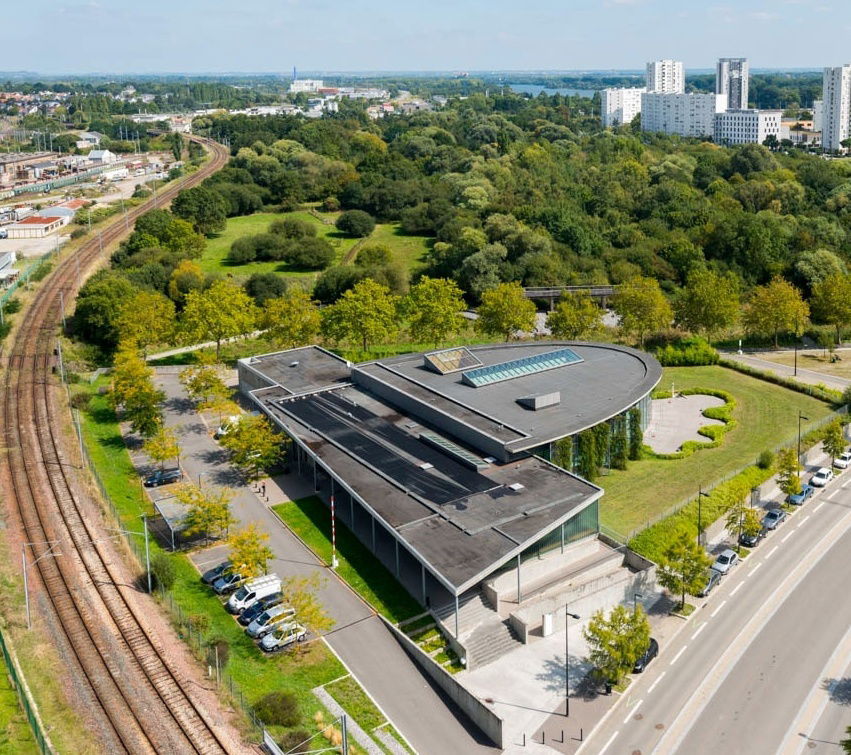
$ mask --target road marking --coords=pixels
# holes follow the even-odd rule
[[[706,626],[708,622],[704,622],[693,634],[691,637],[692,640],[696,638]],[[740,584],[737,588],[737,590],[740,585],[741,587],[741,582]]]
[[[726,599],[717,606],[710,616],[713,619],[716,615],[726,603]]]
[[[843,483],[841,487],[844,489],[845,488],[850,484],[851,484],[851,480],[847,480],[847,481]]]
[[[810,517],[812,515],[807,515],[807,516],[803,518],[800,522],[798,526],[799,527],[805,523]]]
[[[683,646],[678,652],[672,660],[669,665],[673,666],[683,653],[686,650],[687,646]]]
[[[629,723],[628,722],[636,712],[638,708],[642,703],[643,699],[638,700],[635,704],[631,710],[627,715],[623,722],[625,724]]]
[[[662,679],[665,675],[667,673],[663,671],[660,675],[652,684],[648,689],[648,694],[651,693],[656,686]]]
[[[791,531],[790,530],[783,538],[782,537],[780,542],[783,543],[794,533]]]
[[[840,492],[837,488],[837,490],[835,490],[827,496],[827,500],[832,500],[835,496],[835,495],[839,493]]]
[[[777,550],[779,546],[775,546],[768,554],[767,553],[764,560],[768,560]]]
[[[619,734],[619,731],[615,731],[613,734],[603,747],[599,751],[598,755],[602,755],[608,748]]]
[[[751,571],[751,575],[753,574],[763,565],[761,561],[760,563],[756,564],[752,570]]]
[[[737,591],[744,585],[744,581],[742,581],[731,591],[730,596],[731,597],[736,594]]]
[[[814,507],[813,512],[814,513],[820,508],[824,505],[824,501],[823,501],[818,504],[818,505]]]

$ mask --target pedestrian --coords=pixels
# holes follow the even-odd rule
[[[262,495],[265,499],[266,497],[266,487],[265,482],[263,482],[261,487]]]

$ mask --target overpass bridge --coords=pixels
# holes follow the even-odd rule
[[[591,298],[596,299],[601,306],[605,308],[608,300],[617,290],[617,285],[583,285],[538,287],[524,287],[524,296],[529,299],[538,299],[548,301],[550,310],[552,310],[557,299],[564,293],[574,293],[583,292],[588,294]]]

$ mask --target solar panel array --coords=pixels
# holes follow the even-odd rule
[[[466,348],[461,347],[428,353],[424,355],[424,361],[426,365],[440,374],[447,374],[457,371],[480,366],[482,362]]]
[[[479,387],[556,368],[578,363],[585,361],[570,348],[564,348],[558,350],[467,371],[462,374],[462,382],[475,387]]]
[[[464,464],[475,469],[481,469],[489,467],[489,463],[460,446],[437,434],[427,431],[420,433],[419,438],[433,446],[438,448],[447,454]]]

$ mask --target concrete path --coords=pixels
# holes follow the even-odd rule
[[[179,347],[149,355],[145,357],[147,361],[153,361],[191,352],[206,348],[215,348],[217,342],[213,341]],[[222,341],[222,345],[239,341],[251,338],[256,338],[264,332],[263,330],[258,330],[246,335],[226,339]]]
[[[473,724],[432,685],[405,653],[375,613],[286,528],[268,507],[271,503],[299,498],[310,494],[309,484],[295,475],[265,481],[267,502],[253,488],[242,483],[220,446],[212,439],[210,430],[195,411],[174,371],[165,369],[156,373],[156,385],[166,392],[165,423],[176,430],[183,453],[182,464],[185,472],[196,482],[202,476],[203,481],[230,488],[234,493],[232,511],[241,524],[254,522],[270,535],[270,546],[276,555],[269,567],[282,577],[320,572],[325,580],[318,597],[337,624],[324,637],[357,680],[362,684],[397,730],[421,753],[492,753],[496,751]],[[224,561],[224,545],[196,553],[194,559],[201,567]]]
[[[701,427],[724,424],[721,420],[706,418],[702,413],[705,409],[724,405],[725,401],[719,397],[701,394],[679,395],[673,398],[656,399],[651,402],[651,418],[644,436],[645,442],[657,453],[676,453],[686,441],[709,442],[709,438],[698,433]]]
[[[850,379],[830,375],[803,367],[799,364],[796,376],[794,372],[794,367],[767,360],[752,354],[724,353],[724,358],[744,364],[757,369],[773,372],[778,375],[796,380],[801,383],[813,385],[822,384],[835,390],[844,391],[851,383]]]

